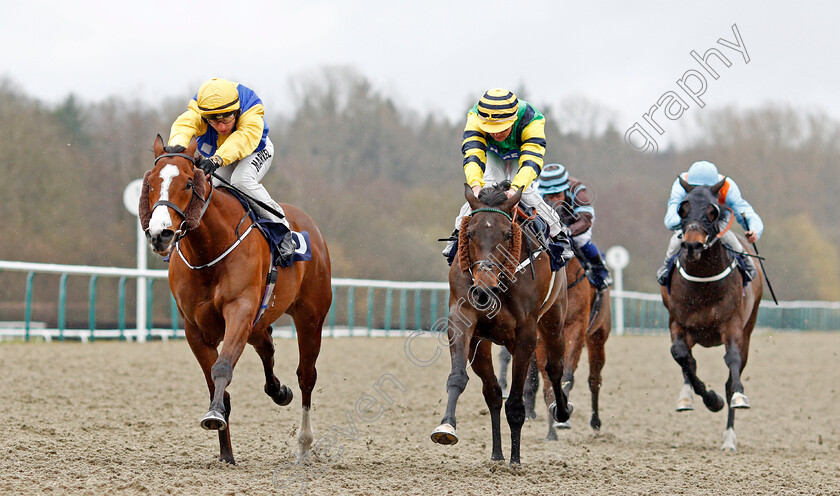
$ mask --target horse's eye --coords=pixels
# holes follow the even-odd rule
[[[510,240],[512,237],[512,231],[508,231],[510,232],[507,232],[505,238],[506,240]]]
[[[150,192],[154,190],[153,189],[150,184],[151,183],[146,183],[146,186]]]
[[[189,180],[186,184],[185,189],[188,190],[191,188],[192,188],[193,184],[191,180]]]
[[[471,232],[468,231],[466,234],[466,236],[468,239],[472,239],[473,236]]]

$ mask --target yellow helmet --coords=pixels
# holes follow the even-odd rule
[[[203,83],[199,89],[196,97],[198,108],[202,117],[213,114],[226,113],[232,112],[240,109],[240,105],[239,96],[236,83],[220,78],[214,78]]]
[[[518,100],[515,94],[508,90],[499,88],[486,91],[477,104],[477,111],[479,118],[479,127],[484,131],[488,133],[498,133],[506,130],[515,122],[518,110]]]

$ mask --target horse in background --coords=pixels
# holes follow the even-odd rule
[[[500,186],[484,188],[477,198],[465,183],[465,196],[472,210],[462,221],[456,262],[452,264],[449,274],[450,287],[448,332],[452,368],[447,383],[447,406],[441,423],[431,434],[432,441],[441,444],[455,444],[458,440],[456,433],[456,404],[468,381],[467,369],[470,365],[482,381],[484,397],[490,413],[492,432],[492,461],[503,461],[500,424],[502,393],[494,372],[491,351],[492,343],[507,347],[513,355],[512,376],[505,411],[511,434],[510,466],[519,466],[521,430],[525,420],[523,392],[528,366],[536,345],[538,334],[545,344],[547,369],[552,380],[557,401],[549,410],[557,422],[566,421],[572,412],[560,384],[563,371],[563,337],[562,328],[566,315],[566,287],[565,270],[552,272],[548,253],[536,249],[529,234],[525,234],[516,221],[514,212],[521,196],[521,190],[508,199],[505,192],[509,186],[504,183]]]
[[[140,202],[140,219],[153,251],[162,256],[170,256],[168,274],[170,287],[184,322],[186,339],[204,373],[211,400],[207,414],[199,422],[204,429],[219,431],[220,460],[234,465],[229,429],[231,402],[227,387],[232,381],[233,371],[246,345],[251,344],[261,359],[266,379],[264,391],[275,403],[285,406],[291,402],[294,393],[274,375],[274,349],[271,324],[284,313],[291,316],[295,324],[299,349],[298,382],[301,391],[302,415],[298,442],[300,459],[308,452],[314,438],[310,420],[311,397],[317,375],[315,364],[320,351],[322,327],[332,300],[330,260],[325,240],[313,220],[294,206],[282,204],[292,231],[309,231],[311,261],[293,263],[290,267],[273,270],[269,246],[238,199],[222,188],[215,188],[195,163],[196,139],[192,139],[188,147],[165,147],[159,134],[154,142],[155,166],[145,174]],[[220,354],[217,347],[224,341]]]
[[[563,329],[565,348],[561,386],[568,397],[574,385],[574,373],[577,368],[584,344],[588,352],[589,370],[588,382],[591,395],[591,411],[590,426],[595,431],[600,431],[601,421],[599,414],[599,394],[602,381],[601,373],[605,363],[605,345],[611,329],[611,310],[609,289],[599,293],[590,282],[580,262],[576,256],[566,266],[568,285],[568,304],[566,317]],[[545,401],[547,406],[554,402],[554,394],[552,384],[545,369],[546,359],[545,350],[540,340],[536,351],[537,361],[543,381],[543,390]],[[546,440],[558,440],[555,427],[563,429],[572,428],[569,421],[557,423],[549,417]]]
[[[726,400],[729,406],[722,450],[736,451],[736,438],[734,430],[735,410],[750,408],[741,379],[742,372],[747,362],[750,338],[754,327],[763,290],[763,278],[761,273],[752,281],[744,285],[744,277],[737,267],[737,261],[720,240],[724,233],[731,227],[734,214],[729,210],[728,225],[721,227],[727,212],[722,210],[716,198],[726,179],[712,186],[693,186],[680,179],[680,183],[688,193],[678,209],[683,233],[681,248],[670,283],[670,294],[667,287],[662,288],[662,300],[668,310],[672,355],[682,369],[684,382],[676,411],[693,411],[692,391],[701,396],[706,407],[713,412],[720,411],[724,405],[724,398],[706,386],[696,375],[696,363],[690,349],[696,344],[706,347],[725,345],[724,360],[729,370],[729,377],[726,383]],[[743,236],[737,235],[744,253],[756,255]]]

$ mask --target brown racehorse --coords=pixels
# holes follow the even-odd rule
[[[696,375],[696,363],[690,349],[696,344],[706,347],[725,345],[724,360],[730,372],[726,384],[726,399],[729,405],[724,441],[721,449],[734,451],[736,447],[734,428],[735,409],[750,408],[741,379],[741,374],[747,362],[750,336],[755,324],[763,289],[763,279],[761,273],[744,287],[741,272],[736,268],[733,256],[719,239],[731,226],[734,213],[729,212],[729,225],[721,229],[722,214],[717,198],[725,179],[713,186],[692,186],[681,179],[680,183],[687,192],[686,198],[679,207],[683,236],[678,262],[671,280],[670,295],[664,286],[662,292],[663,303],[668,308],[672,355],[683,371],[684,383],[677,411],[693,410],[691,390],[702,397],[708,409],[716,412],[724,407],[724,399],[704,384]],[[754,254],[743,237],[738,235],[743,251]]]
[[[170,287],[185,325],[186,338],[204,373],[211,399],[209,410],[199,424],[206,429],[219,431],[220,461],[234,464],[230,438],[229,419],[231,410],[230,395],[224,390],[231,382],[234,368],[248,342],[252,345],[262,361],[266,380],[264,391],[278,404],[287,405],[292,399],[292,390],[278,380],[273,371],[274,351],[270,324],[285,312],[293,318],[298,336],[299,360],[297,375],[302,397],[302,414],[298,458],[307,454],[313,440],[310,416],[311,396],[316,380],[315,364],[320,350],[322,326],[331,303],[331,282],[330,261],[325,241],[313,219],[291,205],[282,205],[293,231],[309,231],[312,261],[293,263],[290,267],[278,269],[276,282],[265,313],[255,323],[267,286],[272,260],[267,241],[255,230],[249,230],[252,223],[239,201],[225,190],[213,188],[201,170],[195,167],[196,139],[191,140],[189,147],[165,147],[159,134],[154,143],[155,167],[145,175],[140,204],[141,222],[154,252],[162,256],[171,255],[168,275]],[[217,349],[224,340],[220,354]]]
[[[590,282],[576,256],[566,266],[568,282],[568,308],[563,330],[565,342],[565,357],[563,363],[562,388],[568,397],[574,384],[574,376],[584,344],[587,348],[589,361],[589,384],[592,412],[590,423],[591,428],[596,431],[600,431],[601,423],[599,415],[599,393],[601,385],[601,372],[605,363],[605,344],[611,329],[610,293],[607,289],[600,294]],[[545,350],[540,341],[537,348],[537,360],[543,380],[543,389],[546,405],[554,402],[553,388],[545,370]],[[549,417],[547,440],[557,440],[554,420]],[[561,428],[570,428],[568,421],[556,425]]]
[[[452,444],[457,443],[455,410],[458,399],[468,383],[466,368],[470,365],[482,381],[484,397],[490,412],[492,431],[492,461],[504,461],[501,446],[500,415],[502,403],[501,389],[494,374],[490,343],[506,346],[513,356],[512,378],[505,410],[511,433],[510,465],[520,465],[520,436],[525,417],[523,390],[529,362],[536,345],[538,335],[546,343],[548,375],[554,380],[557,402],[550,410],[557,421],[566,421],[571,413],[560,384],[563,371],[563,340],[562,327],[566,312],[566,288],[565,271],[551,272],[548,255],[544,252],[530,253],[531,238],[511,218],[521,195],[521,190],[509,199],[505,194],[507,184],[498,187],[485,188],[477,199],[469,186],[465,184],[465,195],[473,213],[463,219],[460,231],[458,256],[449,273],[450,290],[448,331],[452,367],[447,383],[448,401],[442,421],[430,436],[435,443]]]

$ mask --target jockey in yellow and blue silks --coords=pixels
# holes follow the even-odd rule
[[[718,201],[732,209],[734,217],[746,231],[745,236],[750,243],[754,243],[760,238],[764,227],[761,219],[750,204],[742,196],[740,190],[735,181],[718,173],[717,167],[713,163],[706,161],[694,162],[687,172],[680,174],[681,178],[691,185],[713,186],[725,178],[726,180],[718,195]],[[665,286],[667,282],[669,260],[679,252],[681,240],[681,220],[678,213],[679,206],[685,198],[687,193],[680,183],[679,178],[673,183],[664,221],[665,226],[669,229],[675,231],[670,240],[664,264],[657,272],[657,278],[660,284]],[[735,234],[730,229],[721,238],[721,242],[733,251],[742,253],[743,249]],[[756,275],[756,268],[751,256],[743,257],[746,267],[748,280],[753,280]]]
[[[505,89],[489,89],[468,112],[461,150],[464,157],[463,163],[466,180],[476,196],[485,184],[501,183],[505,180],[511,180],[511,187],[506,193],[509,198],[518,190],[522,190],[521,203],[536,209],[538,214],[549,224],[549,234],[553,241],[563,246],[563,262],[568,261],[573,255],[566,228],[557,214],[543,199],[536,190],[535,180],[542,169],[546,147],[544,116],[529,103],[518,99],[515,94]],[[468,203],[464,203],[455,221],[455,230],[443,253],[445,257],[450,257],[463,217],[470,214],[471,209]],[[500,163],[488,160],[488,150],[500,159]]]
[[[197,165],[209,174],[213,172],[239,189],[283,215],[284,211],[272,198],[260,182],[271,166],[275,148],[268,136],[269,129],[264,120],[264,105],[255,92],[246,86],[219,78],[214,78],[203,83],[188,105],[188,109],[177,118],[171,128],[169,144],[187,147],[193,135],[197,138],[198,150],[202,157]],[[286,227],[286,233],[280,248],[280,257],[285,259],[294,252],[294,244],[287,220],[253,202],[249,202],[259,216]]]

